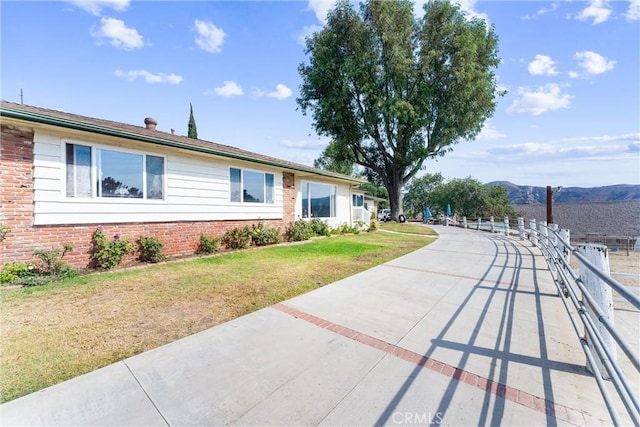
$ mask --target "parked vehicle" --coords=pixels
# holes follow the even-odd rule
[[[390,221],[391,219],[391,210],[389,209],[380,209],[378,213],[378,220],[382,222]]]

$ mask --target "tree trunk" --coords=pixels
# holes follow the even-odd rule
[[[403,213],[402,206],[402,185],[400,184],[401,180],[397,180],[387,187],[387,189],[389,196],[390,207],[391,211],[391,219],[394,221],[398,221],[398,216]]]

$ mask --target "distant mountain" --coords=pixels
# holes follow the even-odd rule
[[[553,200],[554,204],[561,203],[602,202],[627,201],[640,199],[640,185],[623,185],[614,185],[588,188],[576,187],[563,187],[559,192],[554,195]],[[494,181],[486,185],[501,185],[506,186],[510,203],[519,205],[524,204],[546,204],[546,188],[542,187],[517,185],[506,181]]]

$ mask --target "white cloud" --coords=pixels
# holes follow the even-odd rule
[[[581,75],[578,72],[574,71],[569,71],[568,74],[570,78],[577,78]]]
[[[335,4],[337,0],[309,0],[308,5],[308,9],[313,11],[319,21],[324,24],[326,23],[327,17],[329,11]]]
[[[323,150],[327,146],[329,142],[329,138],[322,138],[324,139],[302,141],[298,141],[282,140],[281,145],[287,148],[306,150]]]
[[[575,18],[579,20],[584,20],[593,19],[593,25],[599,24],[607,21],[611,14],[611,9],[609,4],[609,0],[591,0],[588,7],[581,11]]]
[[[322,30],[322,26],[313,24],[315,25],[310,25],[303,27],[303,28],[299,33],[295,35],[295,38],[298,44],[304,47],[306,47],[306,38],[314,33],[319,31]]]
[[[559,1],[554,1],[549,8],[542,8],[538,10],[535,14],[531,15],[527,15],[522,18],[524,19],[533,19],[537,17],[548,13],[553,12],[558,9],[559,5]]]
[[[588,74],[595,75],[604,73],[613,69],[617,61],[610,60],[592,51],[583,51],[581,52],[577,52],[574,57],[580,61],[579,66]]]
[[[92,28],[91,31],[91,35],[99,39],[107,38],[110,44],[118,48],[129,50],[143,47],[144,45],[143,37],[135,29],[127,27],[124,22],[124,21],[113,18],[101,18],[101,24],[98,29]]]
[[[531,75],[545,75],[549,76],[558,74],[558,72],[555,68],[555,63],[551,57],[545,55],[537,54],[532,62],[530,62],[528,66],[528,70]]]
[[[555,84],[547,84],[534,90],[522,86],[518,90],[519,97],[508,107],[507,112],[512,113],[528,113],[536,116],[546,112],[569,107],[573,96],[563,93],[559,85]]]
[[[625,14],[625,16],[628,21],[635,21],[640,20],[640,0],[630,0],[628,8]]]
[[[219,96],[226,97],[240,96],[244,94],[243,89],[236,82],[232,81],[224,81],[222,86],[214,88],[213,91],[207,90],[204,94],[208,95],[213,93]]]
[[[475,139],[479,141],[494,140],[502,138],[505,136],[502,132],[498,131],[495,127],[491,122],[485,122],[483,127],[481,131]]]
[[[279,83],[274,91],[268,92],[258,89],[253,92],[254,96],[259,97],[271,97],[276,99],[281,100],[288,98],[292,95],[292,90],[283,84]]]
[[[132,81],[136,80],[140,78],[144,79],[147,83],[153,84],[158,83],[179,84],[183,79],[183,77],[172,73],[170,74],[158,73],[154,74],[148,71],[144,70],[132,70],[126,71],[120,70],[116,70],[114,74],[118,77],[125,78],[128,80]]]
[[[69,3],[73,4],[78,7],[94,15],[100,15],[103,8],[110,8],[116,11],[123,11],[127,9],[129,5],[130,1],[128,0],[69,0]]]
[[[194,42],[203,50],[210,53],[216,53],[221,52],[224,40],[227,35],[222,29],[213,24],[213,23],[196,19],[194,23],[197,34]]]
[[[470,17],[475,17],[483,19],[489,23],[489,17],[484,13],[477,12],[475,8],[476,0],[458,0],[462,10]]]

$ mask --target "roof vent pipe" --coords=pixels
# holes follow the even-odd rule
[[[144,119],[144,122],[146,126],[146,129],[151,130],[156,130],[157,122],[154,118],[148,117]]]

